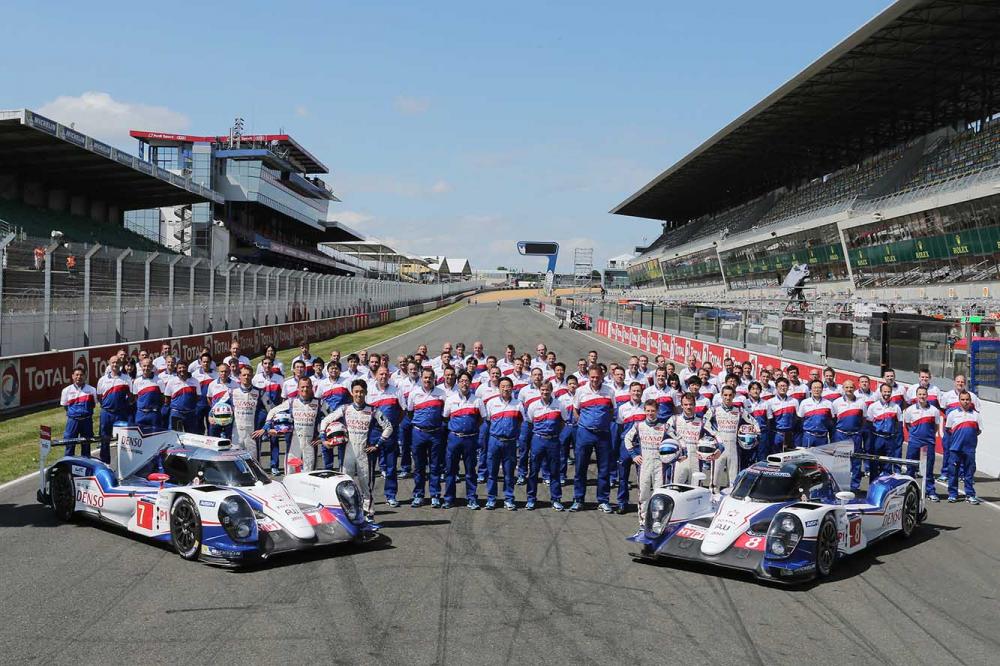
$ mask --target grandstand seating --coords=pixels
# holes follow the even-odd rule
[[[1000,120],[986,124],[978,131],[970,130],[959,133],[940,143],[935,150],[926,155],[914,173],[901,189],[903,191],[934,184],[953,178],[964,176],[984,168],[1000,166]]]
[[[110,246],[148,251],[173,252],[167,248],[122,226],[100,223],[86,217],[34,207],[16,201],[0,198],[0,219],[6,222],[11,228],[19,229],[29,236],[40,238],[49,238],[51,231],[56,229],[63,232],[65,240],[86,243],[99,243]]]
[[[784,196],[760,219],[759,226],[763,226],[807,212],[826,207],[862,194],[874,185],[895,163],[902,155],[906,147],[901,145],[856,165],[843,169],[823,179],[816,179]]]

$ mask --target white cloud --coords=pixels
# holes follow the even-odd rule
[[[332,218],[341,223],[353,227],[358,227],[374,220],[374,216],[359,212],[353,211],[340,211],[332,213]]]
[[[442,194],[450,192],[452,188],[451,184],[444,180],[438,180],[431,186],[430,191],[433,194]]]
[[[294,110],[295,115],[299,117],[306,117],[310,115],[309,109],[303,105],[297,105]]]
[[[430,102],[428,98],[424,97],[402,96],[397,96],[394,101],[394,106],[397,111],[405,115],[419,115],[428,111],[430,107]]]
[[[77,130],[102,140],[119,145],[126,145],[130,139],[128,132],[132,129],[172,132],[182,132],[187,130],[190,124],[189,117],[165,107],[119,101],[106,92],[89,91],[77,96],[60,96],[44,104],[38,109],[39,113],[67,125],[73,124]]]

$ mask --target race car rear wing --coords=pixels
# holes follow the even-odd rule
[[[875,462],[898,469],[916,469],[918,473],[910,475],[919,478],[926,478],[925,475],[934,471],[927,469],[927,459],[925,451],[922,447],[918,459],[914,459],[855,452],[853,440],[844,440],[811,448],[806,450],[815,453],[822,464],[827,467],[842,486],[847,488],[847,482],[842,482],[841,475],[845,475],[845,481],[849,481],[850,475],[850,460],[855,460]],[[918,482],[921,502],[923,508],[926,492],[926,483]]]
[[[80,437],[56,440],[52,440],[51,427],[46,425],[39,426],[39,491],[44,493],[45,487],[45,476],[46,462],[53,446],[80,443],[94,443],[100,440],[96,438]]]

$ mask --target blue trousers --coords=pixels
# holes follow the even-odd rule
[[[619,479],[620,463],[620,457],[619,452],[621,447],[623,434],[622,432],[623,426],[619,425],[617,422],[613,421],[610,426],[610,436],[612,461],[609,470],[610,481],[613,483]]]
[[[93,420],[91,416],[79,418],[68,418],[64,432],[63,439],[83,438],[93,438],[94,434],[93,429]],[[91,449],[90,442],[81,442],[81,457],[90,457],[91,453]],[[76,443],[65,443],[65,456],[75,456],[75,451]]]
[[[279,435],[269,438],[270,442],[270,464],[272,469],[278,469],[280,460],[280,442],[283,440],[285,444],[286,455],[290,448],[292,433],[290,432],[283,435]],[[332,469],[332,464],[333,452],[325,447],[323,447],[323,452],[324,466],[328,469]],[[330,466],[327,466],[328,454],[330,457]]]
[[[381,461],[384,465],[385,476],[384,491],[384,495],[387,500],[396,498],[398,487],[398,477],[397,466],[399,454],[399,448],[397,440],[397,430],[394,429],[391,437],[383,441],[379,433],[376,437],[374,431],[370,441],[373,443],[380,443],[380,457]]]
[[[617,455],[615,460],[617,472],[616,476],[619,483],[617,491],[617,503],[622,506],[627,505],[629,500],[629,481],[631,471],[635,464],[624,444],[623,438],[619,438],[617,448],[616,446]]]
[[[488,474],[487,455],[490,423],[485,419],[481,425],[477,442],[478,446],[477,453],[477,481],[481,482],[485,480]]]
[[[805,431],[802,434],[802,441],[801,445],[804,447],[811,447],[824,445],[830,442],[828,433],[819,434]]]
[[[575,444],[576,426],[574,423],[564,426],[560,434],[561,449],[560,468],[560,479],[568,479],[568,463],[570,451],[574,450]]]
[[[427,471],[429,467],[429,483],[430,497],[440,497],[445,445],[443,434],[440,430],[436,431],[421,430],[413,427],[411,442],[414,466],[413,474],[414,482],[413,498],[424,497],[427,486]]]
[[[926,463],[924,479],[925,490],[927,494],[936,494],[933,472],[936,454],[934,441],[924,442],[914,441],[912,439],[907,443],[906,458],[913,460],[919,459],[921,449],[926,449]],[[908,465],[905,473],[915,477],[919,470],[915,465]]]
[[[488,443],[487,460],[488,473],[486,493],[488,500],[495,500],[497,495],[497,486],[499,469],[502,463],[504,475],[504,492],[505,500],[514,500],[515,481],[514,476],[516,451],[517,443],[516,439],[502,440],[490,435]]]
[[[561,453],[561,443],[558,436],[550,437],[544,437],[534,434],[531,441],[531,455],[530,472],[527,482],[527,499],[536,501],[539,471],[543,465],[550,471],[549,486],[552,501],[561,501],[561,478],[559,472]]]
[[[113,427],[116,422],[128,422],[128,414],[124,413],[120,414],[112,412],[101,411],[99,423],[100,453],[100,459],[106,463],[110,464],[111,459],[110,450],[110,446],[113,436]]]
[[[204,434],[207,430],[207,418],[209,411],[209,407],[201,401],[195,409],[195,430],[191,431],[197,434]]]
[[[952,452],[949,450],[950,442],[950,434],[946,429],[942,436],[942,443],[943,451],[941,469],[940,475],[946,478],[950,476]],[[942,418],[946,418],[945,414]]]
[[[848,432],[837,430],[835,439],[839,441],[844,441],[849,440],[853,442],[853,449],[854,453],[867,453],[865,440],[862,432]],[[850,464],[851,473],[850,490],[855,491],[859,490],[860,484],[863,474],[863,469],[864,465],[862,460],[852,458]]]
[[[168,425],[170,430],[178,431],[188,433],[196,433],[198,428],[197,421],[197,413],[193,410],[185,411],[171,410]]]
[[[892,436],[884,437],[872,431],[872,454],[880,456],[889,456],[892,454],[893,440]],[[878,461],[872,460],[870,467],[870,478],[875,479],[883,474],[892,472],[892,465]]]
[[[794,436],[794,431],[775,431],[774,434],[772,449],[774,453],[790,450],[796,446]]]
[[[163,430],[160,420],[160,414],[159,410],[151,411],[145,411],[137,410],[135,417],[135,425],[139,427],[141,433],[144,435]]]
[[[592,455],[596,456],[597,468],[597,503],[609,503],[610,493],[610,470],[612,455],[611,450],[610,431],[593,431],[578,425],[576,434],[575,449],[575,464],[574,501],[583,502],[586,494],[588,471]]]
[[[954,449],[951,453],[948,486],[948,497],[957,497],[959,480],[961,478],[963,482],[966,497],[972,497],[976,495],[974,485],[974,476],[976,469],[976,449]]]
[[[530,450],[530,432],[528,422],[525,421],[521,423],[517,444],[516,476],[523,477],[527,475],[528,467],[528,461]]]
[[[767,456],[774,452],[772,448],[773,446],[773,433],[766,427],[761,427],[761,431],[757,447],[754,451],[755,453],[752,462],[759,462],[766,461]]]
[[[448,432],[445,456],[445,480],[444,501],[449,502],[454,502],[456,498],[456,490],[459,462],[463,464],[465,472],[465,493],[466,499],[475,499],[477,487],[476,482],[476,473],[478,446],[478,432],[463,436],[452,432]]]
[[[409,415],[404,415],[399,426],[398,446],[399,452],[399,472],[410,474],[412,470],[412,450],[411,446],[412,438],[412,425]]]

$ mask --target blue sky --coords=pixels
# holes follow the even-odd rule
[[[505,2],[233,3],[87,3],[32,3],[7,1],[0,33],[6,60],[0,72],[0,108],[29,107],[131,150],[128,128],[225,134],[235,116],[243,115],[251,132],[287,131],[331,168],[330,182],[342,200],[334,215],[359,230],[411,252],[469,257],[475,267],[541,267],[544,261],[516,256],[516,240],[556,240],[563,246],[558,269],[572,270],[572,247],[593,246],[596,266],[658,234],[658,223],[611,215],[606,212],[890,4],[884,0],[729,2]]]

